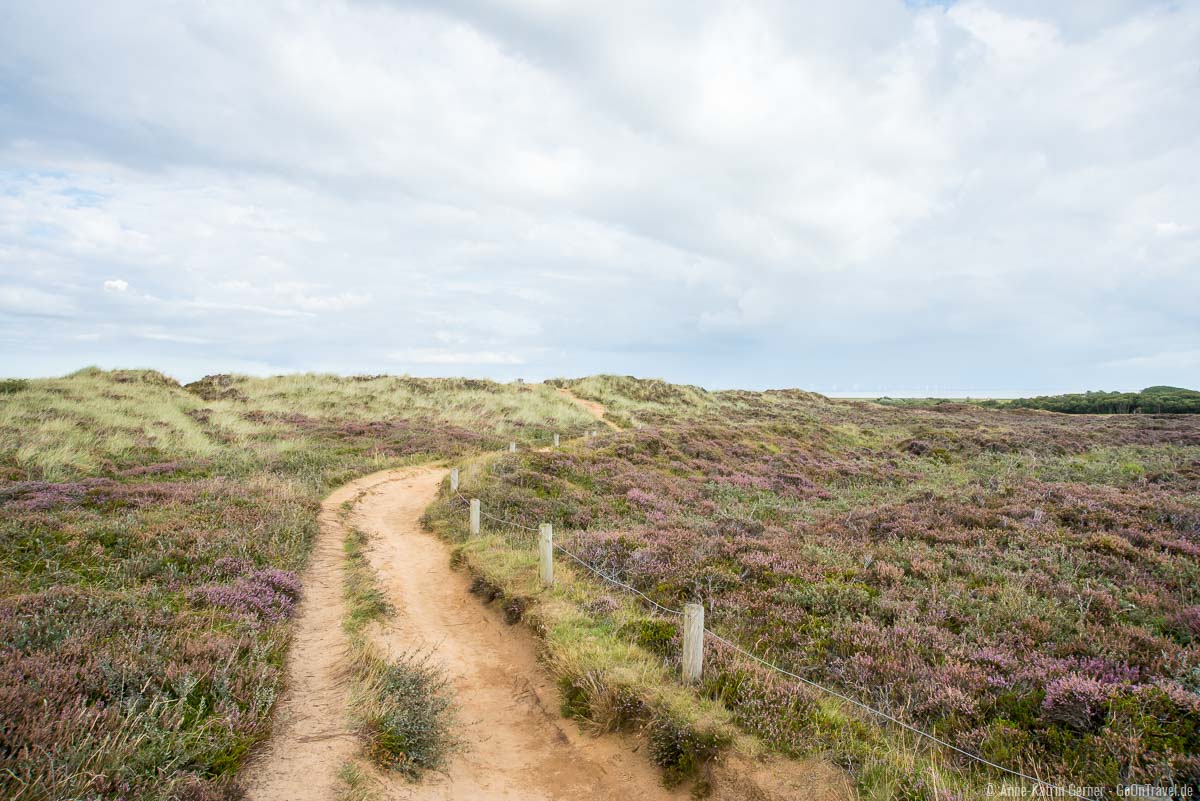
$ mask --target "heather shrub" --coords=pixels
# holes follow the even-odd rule
[[[264,622],[272,623],[287,619],[292,613],[300,598],[301,586],[299,578],[293,572],[276,569],[263,569],[239,576],[232,584],[215,584],[202,587],[195,591],[196,599],[205,604],[224,608]]]
[[[1167,630],[1181,643],[1186,645],[1200,640],[1200,605],[1193,605],[1178,610],[1171,614],[1167,622]]]
[[[451,732],[450,719],[453,713],[452,693],[444,672],[428,653],[408,653],[393,657],[375,668],[362,691],[377,701],[363,706],[361,714],[367,753],[378,763],[416,779],[426,771],[439,769],[457,746],[457,741]]]
[[[1200,518],[1184,496],[1200,489],[1200,425],[1188,417],[1162,419],[1070,417],[947,403],[927,411],[833,402],[799,393],[710,393],[697,401],[619,397],[623,383],[599,381],[593,396],[630,411],[646,427],[607,435],[579,451],[499,458],[476,490],[489,506],[530,525],[546,518],[580,558],[669,606],[703,597],[710,627],[779,664],[1013,767],[1049,772],[1075,783],[1101,783],[1151,764],[1180,779],[1191,769],[1174,742],[1133,734],[1126,700],[1140,686],[1194,687],[1197,657],[1194,610],[1200,602]],[[788,754],[830,750],[854,770],[867,770],[873,727],[746,674],[744,667],[714,667],[703,692],[725,703],[743,727]],[[618,634],[669,659],[678,651],[663,629],[628,622]],[[1182,706],[1159,709],[1166,732],[1190,725]],[[589,598],[584,607],[603,620],[608,608]],[[970,770],[969,763],[949,754],[955,769]]]
[[[585,602],[584,608],[591,616],[601,618],[612,615],[620,606],[619,601],[611,595],[600,595]]]
[[[1049,682],[1046,686],[1042,707],[1046,720],[1055,723],[1060,723],[1078,730],[1085,731],[1095,729],[1104,719],[1109,693],[1107,688],[1098,681],[1087,677],[1076,675],[1068,675]]]
[[[702,733],[683,723],[667,717],[656,719],[649,727],[648,736],[650,759],[663,771],[664,783],[668,786],[675,786],[689,779],[695,779],[719,753],[722,747],[727,744],[717,735],[712,733]]]
[[[653,653],[666,657],[670,656],[678,651],[679,641],[678,627],[674,621],[662,619],[645,619],[626,624],[624,629],[638,645]]]
[[[281,683],[288,624],[300,598],[299,576],[317,527],[319,500],[330,488],[365,473],[414,461],[476,452],[515,438],[523,442],[556,430],[569,436],[593,422],[586,413],[548,388],[534,392],[488,382],[383,378],[356,380],[314,375],[267,379],[217,375],[185,388],[155,371],[105,371],[89,368],[62,379],[0,383],[0,796],[28,799],[237,798],[237,770],[268,730],[269,716]],[[403,726],[380,723],[381,743]]]

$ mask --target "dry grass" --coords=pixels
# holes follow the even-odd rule
[[[318,502],[332,487],[379,469],[435,459],[588,425],[588,416],[544,387],[394,378],[366,380],[320,376],[217,380],[186,388],[156,372],[84,370],[57,380],[6,381],[0,389],[0,787],[0,795],[30,801],[70,798],[219,799],[237,796],[236,772],[248,752],[269,733],[270,712],[281,684],[295,578],[303,568],[315,532]],[[375,673],[381,687],[396,676],[382,669]]]

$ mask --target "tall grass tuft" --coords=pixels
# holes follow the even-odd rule
[[[380,767],[397,771],[413,780],[420,779],[425,772],[442,768],[450,755],[460,748],[461,740],[455,733],[455,709],[451,688],[444,671],[431,652],[405,652],[386,658],[372,641],[369,632],[370,625],[393,615],[394,610],[381,591],[366,556],[369,539],[360,529],[348,528],[344,541],[346,555],[344,589],[349,608],[344,623],[351,644],[350,672],[353,679],[352,712],[367,755]]]

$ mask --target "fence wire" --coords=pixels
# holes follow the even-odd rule
[[[630,585],[625,583],[589,564],[577,555],[562,546],[555,544],[554,548],[564,554],[583,567],[606,581],[637,595],[659,611],[678,616],[682,616],[683,612],[665,606],[655,601],[645,594]]]
[[[1061,795],[1093,801],[1090,797],[1023,772],[1000,765],[972,752],[963,749],[894,716],[772,663],[742,648],[724,637],[705,627],[704,634],[743,656],[762,666],[850,704],[866,712],[895,724],[906,730],[978,763],[1002,772],[1051,789]],[[636,595],[660,612],[682,617],[682,612],[660,604],[636,588],[590,564],[573,552],[555,542],[554,549],[567,556],[576,563],[601,579]],[[501,518],[484,512],[481,504],[480,515],[501,524],[536,532],[537,528]],[[458,490],[454,491],[458,499],[470,503]]]

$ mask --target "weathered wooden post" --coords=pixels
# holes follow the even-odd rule
[[[704,606],[697,603],[689,603],[684,605],[682,667],[682,674],[684,683],[691,683],[698,682],[702,676],[704,632]]]
[[[459,486],[459,467],[453,467],[450,472],[450,489],[452,493],[457,493]]]
[[[517,449],[515,441],[514,442],[510,442],[509,448],[509,452],[516,452]]]
[[[553,436],[553,446],[556,448],[559,448],[560,436],[557,432]]]
[[[552,524],[542,523],[539,528],[539,558],[540,576],[542,583],[546,586],[551,586],[554,581],[553,546],[553,533]]]
[[[470,534],[473,536],[478,536],[480,532],[480,499],[470,499]]]

